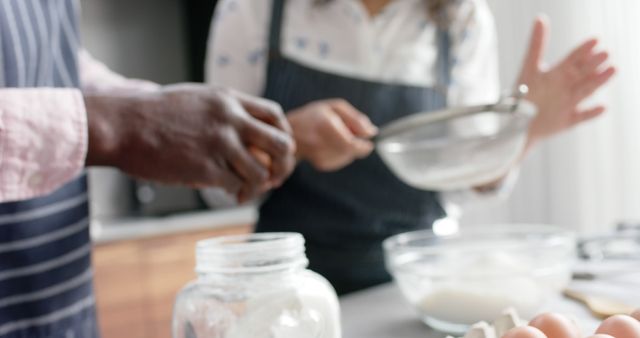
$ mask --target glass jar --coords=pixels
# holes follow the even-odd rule
[[[183,288],[178,295],[175,303],[172,328],[173,338],[341,338],[339,305],[335,290],[323,277],[307,269],[308,261],[305,254],[304,239],[299,233],[263,233],[215,238],[198,242],[196,248],[196,270],[198,277]]]

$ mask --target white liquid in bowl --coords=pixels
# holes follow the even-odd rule
[[[506,308],[513,307],[526,316],[531,316],[537,311],[544,301],[544,293],[536,283],[534,279],[521,277],[503,281],[500,289],[496,289],[494,285],[485,285],[481,282],[475,282],[469,285],[463,282],[440,288],[425,296],[417,305],[419,311],[425,315],[430,316],[442,321],[464,324],[470,324],[498,316]]]
[[[568,267],[561,265],[553,267],[543,274],[536,275],[536,268],[530,262],[529,257],[523,256],[519,257],[502,252],[489,250],[483,254],[474,257],[453,255],[435,264],[417,265],[395,275],[403,292],[425,320],[434,319],[439,322],[450,323],[457,325],[469,325],[481,321],[486,321],[498,316],[507,308],[513,308],[526,317],[533,316],[544,304],[550,295],[566,285],[569,279]],[[440,277],[417,277],[409,271],[432,271]]]

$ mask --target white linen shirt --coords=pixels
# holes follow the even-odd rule
[[[436,86],[437,26],[429,17],[423,0],[393,0],[376,17],[371,17],[361,0],[334,0],[321,6],[314,0],[289,0],[286,4],[282,31],[281,50],[284,56],[312,68],[336,74],[378,82],[431,87]],[[272,0],[223,0],[218,3],[211,27],[206,65],[207,82],[231,87],[256,96],[262,95],[265,89]],[[497,45],[497,36],[492,15],[485,0],[458,0],[455,18],[450,24],[452,69],[448,98],[449,106],[494,103],[500,96]],[[460,203],[476,197],[474,192],[470,190],[440,194],[442,198]],[[507,190],[508,183],[498,190]]]

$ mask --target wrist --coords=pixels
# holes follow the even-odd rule
[[[86,161],[86,166],[106,166],[119,167],[120,158],[126,151],[126,146],[129,138],[132,134],[130,119],[135,117],[139,104],[134,96],[115,96],[96,94],[85,94],[85,104],[87,108],[88,132],[89,139],[88,146],[88,151]]]

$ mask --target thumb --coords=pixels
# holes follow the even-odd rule
[[[539,15],[535,20],[529,42],[528,50],[523,63],[520,75],[519,83],[528,83],[532,76],[537,73],[540,67],[547,43],[549,27],[548,18],[544,15]]]
[[[366,115],[358,110],[346,101],[340,100],[335,100],[330,103],[333,110],[342,120],[355,136],[366,138],[369,138],[373,136],[377,133],[377,129]]]

